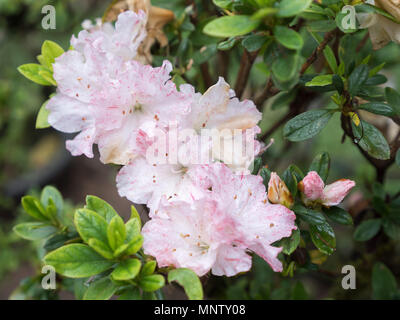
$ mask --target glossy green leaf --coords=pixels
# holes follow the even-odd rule
[[[136,206],[131,206],[131,216],[129,221],[127,222],[129,222],[134,219],[136,219],[138,223],[139,228],[139,232],[140,232],[141,226],[141,219],[140,215],[135,207]]]
[[[152,260],[147,262],[146,262],[142,269],[141,274],[141,276],[145,276],[153,274],[155,270],[157,265],[156,261]]]
[[[40,71],[46,70],[46,68],[38,64],[25,64],[18,67],[18,71],[28,79],[38,84],[45,86],[51,86],[52,84],[41,76],[39,74]]]
[[[381,219],[372,219],[364,221],[363,221],[356,229],[354,233],[354,239],[361,242],[370,240],[371,239],[378,234],[379,231],[381,227]]]
[[[318,173],[318,174],[325,183],[328,177],[330,166],[330,158],[329,153],[325,152],[315,157],[309,168],[309,171],[314,171]]]
[[[294,30],[284,26],[275,26],[274,30],[274,34],[275,38],[278,42],[284,46],[289,49],[296,50],[300,50],[303,46],[303,40],[300,34],[298,33]]]
[[[252,52],[259,50],[263,47],[263,46],[268,40],[268,38],[264,35],[249,35],[243,39],[242,44],[246,49],[247,51]]]
[[[351,225],[353,224],[353,220],[351,216],[348,212],[341,208],[336,206],[331,207],[322,209],[324,212],[331,220],[340,224],[347,225]]]
[[[48,122],[48,118],[49,112],[46,108],[48,101],[46,101],[41,107],[37,116],[36,121],[36,126],[35,124],[36,129],[44,129],[50,127],[50,125]]]
[[[237,42],[237,39],[234,37],[232,37],[228,39],[228,40],[220,42],[217,47],[218,50],[225,51],[229,50],[233,48]]]
[[[289,0],[282,0],[279,4],[279,10],[277,14],[278,17],[291,17],[299,14],[304,11],[311,5],[312,1],[313,0],[295,0],[297,1]]]
[[[373,267],[372,276],[372,298],[379,300],[388,300],[393,299],[397,291],[397,285],[396,280],[394,276],[390,270],[381,262],[377,262]]]
[[[283,248],[282,252],[287,255],[291,254],[295,251],[298,246],[300,242],[300,231],[298,227],[297,228],[297,229],[292,231],[292,235],[290,237],[284,238],[274,243],[274,246],[279,247],[283,247]]]
[[[392,108],[388,105],[384,103],[380,102],[369,102],[371,103],[366,103],[359,106],[358,108],[362,110],[365,110],[372,113],[376,114],[390,117],[394,115],[395,113]]]
[[[381,132],[375,127],[367,122],[361,120],[361,125],[357,126],[352,122],[353,133],[356,139],[359,140],[358,143],[362,149],[366,151],[371,156],[377,159],[386,160],[390,158],[390,148],[385,138]]]
[[[141,263],[140,260],[136,259],[129,259],[121,262],[114,270],[111,274],[111,276],[114,280],[121,281],[134,279],[139,273],[141,267]]]
[[[55,187],[51,186],[46,186],[42,191],[40,200],[44,207],[47,207],[51,199],[56,207],[59,214],[61,214],[63,209],[64,204],[63,202],[63,198],[61,194]]]
[[[133,255],[134,254],[140,250],[143,244],[143,236],[139,234],[130,240],[130,242],[123,245],[115,251],[115,255],[118,255],[122,253],[129,255]]]
[[[115,250],[123,244],[126,236],[126,230],[125,225],[121,217],[117,216],[115,216],[110,222],[108,225],[107,230],[107,234],[108,242],[110,246],[113,250]]]
[[[327,255],[331,255],[335,251],[336,247],[336,240],[334,232],[332,228],[329,224],[325,223],[325,224],[310,225],[310,233],[312,241],[319,251]]]
[[[52,65],[55,61],[55,57],[56,58],[60,56],[64,53],[63,47],[62,49],[57,43],[49,40],[45,40],[43,44],[41,49],[43,58],[45,62],[47,67],[51,70],[53,70]]]
[[[110,260],[114,258],[114,254],[107,243],[105,243],[98,239],[94,238],[90,238],[88,242],[88,245],[105,258]]]
[[[309,87],[315,87],[313,86],[320,87],[327,86],[331,84],[332,84],[332,75],[318,75],[320,76],[315,76],[312,80],[306,83],[306,86]]]
[[[297,204],[291,209],[295,212],[296,216],[298,216],[303,220],[308,223],[312,225],[326,224],[326,220],[322,213],[318,211],[308,208],[298,204]]]
[[[58,229],[50,225],[44,223],[38,222],[31,222],[29,223],[24,223],[14,226],[13,231],[18,235],[24,239],[29,240],[33,240],[31,241],[44,239],[54,234],[58,231]]]
[[[367,80],[369,75],[369,71],[368,66],[364,65],[361,65],[354,69],[354,70],[349,77],[348,82],[348,90],[351,96],[356,96],[359,91],[361,87]]]
[[[400,115],[400,94],[395,90],[389,87],[388,86],[385,90],[385,93],[386,99],[388,103],[392,108],[394,112],[398,115]]]
[[[58,273],[67,277],[76,278],[80,278],[89,277],[100,273],[110,268],[115,262],[107,260],[87,245],[81,244],[69,244],[47,254],[44,258],[45,263],[54,267]]]
[[[135,287],[130,287],[122,292],[120,296],[119,295],[118,300],[140,300],[142,299],[139,288]]]
[[[281,83],[289,82],[297,76],[298,77],[297,70],[298,72],[299,55],[294,53],[290,54],[288,54],[288,55],[279,59],[276,59],[272,65],[272,73],[276,80]]]
[[[165,280],[163,276],[158,274],[155,274],[151,275],[145,276],[141,278],[139,284],[143,291],[148,292],[153,292],[161,288],[165,285]]]
[[[170,283],[174,281],[178,282],[184,289],[186,294],[190,300],[203,300],[203,292],[202,285],[198,276],[192,270],[185,268],[176,269],[172,270],[168,273],[168,282]]]
[[[86,208],[95,212],[104,218],[107,222],[108,223],[110,223],[111,219],[118,215],[116,211],[105,201],[95,196],[87,196],[86,199],[86,204],[85,208]]]
[[[45,210],[40,202],[35,198],[31,196],[24,196],[21,201],[23,207],[26,212],[32,217],[37,220],[43,221],[47,221],[48,219],[45,214]]]
[[[283,132],[285,138],[289,140],[294,142],[301,141],[312,138],[320,132],[327,124],[331,118],[333,114],[333,112],[329,110],[312,110],[301,114],[290,120],[285,126]]]
[[[220,17],[210,22],[204,27],[203,32],[209,36],[220,37],[224,38],[229,37],[244,35],[249,33],[255,29],[259,25],[260,21],[251,19],[249,16],[241,15],[235,15],[231,16],[226,16]]]
[[[83,300],[107,300],[111,298],[114,294],[118,288],[116,284],[115,284],[107,277],[100,279],[92,282],[84,295]]]
[[[75,213],[74,221],[76,226],[77,230],[84,241],[87,242],[92,238],[97,239],[106,244],[108,243],[107,232],[107,223],[105,219],[95,212],[87,209],[78,209]]]

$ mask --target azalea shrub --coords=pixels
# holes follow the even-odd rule
[[[367,252],[354,263],[356,268],[365,261],[374,266],[369,269],[368,281],[372,281],[372,298],[399,299],[400,293],[392,270],[381,261],[382,254],[371,255],[380,248],[395,253],[400,235],[400,129],[400,94],[391,81],[380,51],[390,47],[397,51],[400,28],[400,6],[396,1],[286,0],[178,1],[118,0],[110,3],[102,18],[82,22],[83,30],[72,36],[69,48],[64,48],[52,41],[45,41],[35,63],[22,64],[18,69],[20,73],[37,84],[55,88],[37,114],[36,129],[50,128],[73,135],[64,145],[72,156],[94,157],[97,148],[101,164],[119,166],[115,184],[120,196],[132,202],[131,218],[125,222],[111,205],[96,196],[87,196],[85,207],[65,210],[60,192],[52,186],[45,187],[39,198],[29,195],[22,198],[22,206],[32,221],[16,225],[14,230],[21,238],[41,242],[43,265],[52,267],[58,274],[59,287],[74,292],[76,299],[163,299],[163,287],[168,283],[179,283],[190,299],[203,299],[209,277],[229,281],[229,289],[223,293],[217,288],[217,298],[308,298],[301,282],[290,288],[283,282],[279,288],[255,287],[267,283],[271,273],[279,273],[288,279],[302,273],[323,271],[322,266],[328,256],[337,254],[335,226],[354,228],[354,240]],[[329,145],[322,153],[312,155],[307,167],[299,157],[282,172],[271,164],[270,157],[277,145],[272,137],[279,128],[285,145],[276,158],[284,159],[288,149],[303,141],[315,139],[333,119],[337,117],[341,135],[335,138],[338,144],[350,141],[354,154],[360,153],[375,171],[371,180],[344,176],[334,181],[329,174],[335,163],[331,158]],[[362,202],[355,196],[344,205],[344,201],[356,185],[365,195]],[[148,208],[144,225],[136,209],[137,204]],[[284,110],[282,118],[272,120],[269,115],[276,109]],[[36,277],[23,291],[40,285],[41,277]],[[393,167],[394,172],[388,189],[387,174]]]

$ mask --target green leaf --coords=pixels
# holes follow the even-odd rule
[[[282,252],[287,255],[291,254],[295,251],[298,246],[300,242],[300,230],[297,226],[297,229],[292,231],[292,235],[290,237],[284,238],[274,243],[274,246],[279,247],[283,247],[283,248]]]
[[[110,246],[114,251],[123,244],[126,236],[126,230],[125,225],[121,217],[117,216],[115,216],[111,221],[108,226],[107,229],[107,234],[108,242]]]
[[[309,87],[317,86],[318,87],[327,86],[331,84],[332,84],[332,75],[330,74],[328,75],[322,75],[316,76],[310,81],[306,83],[306,86]]]
[[[129,221],[128,222],[134,219],[137,220],[139,228],[139,233],[141,229],[141,220],[140,215],[135,207],[132,204],[131,209],[131,216]]]
[[[224,16],[211,21],[204,27],[203,32],[209,36],[220,37],[224,38],[229,37],[238,36],[247,34],[256,29],[260,22],[259,20],[252,20],[249,16],[241,15],[235,15],[233,16]]]
[[[76,278],[80,278],[89,277],[100,273],[110,268],[115,263],[112,261],[108,261],[87,245],[81,244],[69,244],[47,254],[44,258],[45,263],[54,267],[58,273],[67,277]]]
[[[165,280],[163,276],[158,274],[155,274],[151,275],[145,276],[141,278],[139,284],[143,291],[148,292],[153,292],[161,288],[165,285]]]
[[[397,241],[400,240],[400,225],[396,223],[393,219],[387,218],[385,217],[382,222],[383,229],[386,235],[392,239]]]
[[[272,72],[277,81],[282,83],[287,82],[295,78],[298,74],[297,75],[299,60],[299,55],[294,53],[290,54],[288,54],[288,55],[279,59],[276,59],[272,65]]]
[[[142,269],[141,274],[141,276],[145,276],[153,274],[156,268],[157,262],[153,260],[146,262]]]
[[[113,252],[107,244],[99,240],[94,238],[90,238],[88,242],[88,245],[105,258],[110,260],[114,258],[114,254]]]
[[[335,74],[334,74],[332,78],[332,83],[339,94],[342,94],[344,91],[344,84],[342,79],[339,75]]]
[[[41,195],[41,199],[40,199],[43,206],[46,207],[49,205],[51,199],[52,200],[57,209],[59,215],[60,213],[61,215],[63,208],[64,204],[63,202],[63,198],[61,194],[55,187],[51,186],[47,186],[42,190]]]
[[[213,3],[218,7],[225,9],[230,9],[233,3],[232,0],[212,0]]]
[[[312,241],[319,251],[327,255],[331,255],[335,251],[336,247],[336,240],[334,232],[332,228],[329,224],[325,223],[325,224],[310,225],[310,233]]]
[[[313,0],[295,0],[297,1],[289,0],[282,0],[279,4],[279,10],[277,14],[278,17],[291,17],[299,14],[304,11],[311,5],[312,1]]]
[[[361,65],[354,69],[354,70],[351,74],[348,79],[348,90],[351,96],[356,96],[362,86],[367,80],[369,75],[369,71],[368,66],[364,65]]]
[[[293,288],[292,295],[292,299],[295,300],[308,300],[309,298],[309,296],[303,285],[300,281],[297,281],[294,287]]]
[[[63,47],[62,49],[57,43],[49,40],[45,40],[43,44],[41,50],[43,59],[46,64],[47,68],[48,68],[52,71],[53,69],[52,65],[55,61],[55,57],[56,58],[60,56],[64,53]]]
[[[130,242],[123,245],[115,251],[115,255],[117,255],[117,256],[122,253],[129,255],[132,255],[139,251],[143,244],[143,236],[139,234],[133,238],[132,238]]]
[[[262,47],[268,40],[268,38],[266,36],[262,35],[249,35],[243,39],[242,44],[246,49],[247,51],[252,52],[256,51],[262,48]]]
[[[114,270],[111,274],[111,276],[114,280],[119,281],[130,280],[135,278],[139,273],[141,267],[141,263],[140,260],[136,259],[127,259],[129,260],[122,261]]]
[[[40,76],[44,79],[50,83],[54,86],[57,86],[57,84],[53,77],[52,73],[50,71],[46,70],[40,70],[39,72],[39,76]]]
[[[140,300],[142,299],[139,288],[135,287],[130,287],[122,292],[120,296],[119,295],[118,300]]]
[[[279,9],[275,8],[265,7],[267,8],[262,8],[256,12],[252,15],[252,19],[256,20],[260,20],[265,18],[268,16],[273,15],[279,11],[277,10]]]
[[[372,298],[379,300],[388,300],[393,299],[397,291],[397,285],[396,280],[394,276],[390,270],[381,262],[377,262],[373,267],[372,276]]]
[[[35,198],[31,196],[24,196],[21,201],[23,207],[26,212],[32,217],[37,220],[44,221],[48,221],[48,219],[45,214],[45,210],[40,202]]]
[[[52,235],[58,231],[57,228],[47,224],[39,222],[31,222],[29,223],[24,223],[14,226],[13,231],[18,235],[24,239],[33,241],[47,238]]]
[[[170,283],[174,281],[178,282],[184,289],[186,294],[190,300],[203,300],[203,291],[201,282],[197,275],[192,270],[185,268],[181,268],[179,269],[171,270],[168,274],[168,282]]]
[[[363,221],[356,229],[354,233],[354,239],[361,242],[370,240],[371,239],[378,234],[379,231],[381,227],[381,219],[372,219],[364,221]]]
[[[353,133],[356,139],[359,140],[358,143],[362,149],[366,151],[371,156],[377,159],[386,160],[390,158],[390,148],[385,138],[381,132],[377,128],[370,124],[362,120],[361,121],[361,125],[357,126],[352,122]]]
[[[49,112],[46,108],[48,101],[47,101],[45,102],[44,102],[40,109],[36,119],[36,126],[35,124],[36,129],[44,129],[50,127],[50,125],[48,122],[48,118]]]
[[[392,108],[397,115],[400,115],[400,94],[395,90],[389,87],[388,86],[385,90],[385,93],[386,99],[388,103]]]
[[[330,166],[330,158],[329,153],[325,152],[315,157],[309,168],[309,171],[313,171],[317,172],[324,182],[326,182],[329,172]]]
[[[287,27],[281,26],[275,26],[274,31],[274,35],[276,40],[281,44],[287,48],[294,50],[300,50],[303,46],[303,40],[300,34],[298,33],[294,30]]]
[[[285,126],[283,132],[285,138],[293,142],[301,141],[312,138],[320,132],[327,124],[333,115],[332,111],[328,110],[312,110],[301,114],[290,120]]]
[[[50,86],[53,84],[41,77],[39,74],[40,71],[47,70],[46,68],[38,64],[25,64],[18,67],[18,71],[24,76],[28,79],[40,85],[46,86]]]
[[[338,67],[336,58],[334,53],[330,46],[326,46],[326,47],[323,52],[326,60],[331,70],[335,73],[338,71]]]
[[[107,300],[111,298],[117,290],[118,286],[111,281],[108,277],[106,277],[95,281],[91,283],[88,289],[84,295],[83,300]]]
[[[107,222],[108,223],[110,223],[111,219],[118,215],[116,211],[105,201],[95,196],[87,196],[86,199],[86,204],[85,208],[86,208],[95,212],[104,218]]]
[[[341,208],[336,206],[332,206],[334,207],[327,208],[323,208],[324,213],[333,221],[334,221],[340,224],[347,225],[351,225],[353,224],[353,220],[351,216],[348,212]]]
[[[78,209],[75,213],[74,221],[76,226],[77,230],[84,241],[88,243],[89,239],[93,238],[97,239],[106,244],[108,243],[107,232],[107,223],[105,219],[95,212],[87,209]]]
[[[217,47],[218,50],[225,51],[229,50],[233,48],[237,42],[237,39],[234,37],[232,37],[228,39],[228,40],[220,42]]]
[[[388,105],[384,103],[380,102],[369,102],[371,103],[366,103],[359,106],[358,108],[362,110],[365,110],[372,113],[376,114],[390,117],[394,115],[395,113],[392,108]]]
[[[295,212],[296,216],[298,216],[303,220],[308,223],[312,225],[316,225],[325,224],[327,223],[325,218],[321,212],[307,208],[301,205],[297,204],[291,209]]]

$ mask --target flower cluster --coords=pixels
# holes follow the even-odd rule
[[[258,123],[262,115],[251,101],[239,101],[230,87],[222,78],[203,94],[197,93],[191,85],[182,85],[178,90],[169,77],[173,66],[167,61],[157,68],[134,61],[138,48],[146,35],[146,14],[127,11],[119,15],[115,27],[108,23],[89,27],[71,40],[72,49],[56,59],[54,66],[54,77],[58,85],[57,93],[48,101],[49,123],[55,128],[64,132],[80,132],[73,140],[67,141],[67,149],[75,156],[83,154],[93,158],[93,145],[97,143],[101,162],[124,165],[117,177],[118,193],[135,203],[145,204],[149,207],[151,220],[143,227],[145,253],[155,257],[159,265],[191,268],[200,276],[210,271],[214,274],[231,276],[249,270],[251,266],[251,251],[263,257],[275,271],[282,271],[282,263],[276,258],[281,249],[271,245],[275,242],[289,236],[295,228],[295,214],[283,205],[270,203],[261,177],[250,175],[248,168],[263,146],[255,140],[255,134],[259,133]],[[211,139],[205,139],[201,133],[209,129]],[[186,133],[174,135],[175,131]]]

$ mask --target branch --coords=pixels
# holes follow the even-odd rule
[[[303,65],[300,72],[300,75],[303,75],[306,71],[317,59],[319,55],[325,48],[332,39],[336,36],[337,30],[337,29],[334,30],[327,33],[326,33],[323,40],[313,52]]]
[[[235,90],[236,96],[240,99],[242,96],[248,81],[249,76],[251,68],[252,67],[257,56],[259,51],[249,52],[245,49],[241,59],[240,68],[236,81]]]

